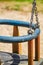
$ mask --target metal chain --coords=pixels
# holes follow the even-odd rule
[[[38,27],[39,29],[40,24],[39,26],[38,14],[37,7],[35,7],[35,11],[36,21],[36,27]]]
[[[32,10],[31,17],[30,21],[32,25],[34,14],[36,4],[34,0]]]
[[[39,24],[38,20],[38,16],[37,7],[35,7],[35,12],[36,20],[37,24]]]
[[[28,30],[29,34],[33,34],[31,33],[33,32],[31,26],[33,22],[34,15],[35,13],[36,19],[36,27],[39,27],[38,16],[38,14],[36,4],[36,0],[34,0],[33,3],[32,11],[31,15],[30,24],[30,29],[29,32]]]

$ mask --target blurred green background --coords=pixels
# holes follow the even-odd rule
[[[1,1],[12,1],[23,2],[32,2],[34,0],[0,0]],[[43,3],[43,0],[35,0],[38,2]]]
[[[2,5],[1,4],[1,9],[11,10],[22,11],[26,12],[30,12],[32,8],[32,2],[35,0],[0,0],[0,2]],[[38,11],[39,12],[43,12],[43,0],[36,0]]]

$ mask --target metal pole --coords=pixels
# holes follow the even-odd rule
[[[33,65],[33,40],[29,40],[31,41],[28,41],[28,65]]]
[[[22,48],[20,43],[15,43],[17,44],[12,44],[13,52],[14,53],[16,53],[21,54],[22,52]],[[19,36],[19,31],[17,26],[14,26],[13,31],[13,36]]]
[[[40,35],[38,35],[38,36],[35,40],[35,60],[38,61],[40,60]]]

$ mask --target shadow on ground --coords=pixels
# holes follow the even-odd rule
[[[27,63],[28,59],[28,57],[24,55],[20,55],[15,53],[11,53],[3,52],[0,51],[0,58],[4,65],[17,65],[21,64],[25,63],[23,64]]]

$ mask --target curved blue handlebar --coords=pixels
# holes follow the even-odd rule
[[[28,22],[24,21],[14,20],[2,19],[0,19],[0,24],[4,25],[2,24],[7,25],[12,25],[17,26],[28,27],[28,28],[31,27],[34,29],[35,28],[35,24],[32,24],[32,25]],[[30,25],[31,25],[31,26],[30,27]]]
[[[9,43],[18,42],[25,42],[31,40],[35,38],[39,35],[40,31],[39,29],[36,29],[34,33],[32,35],[28,35],[16,37],[12,37],[4,36],[0,36],[0,42],[5,42]]]
[[[38,28],[37,27],[32,35],[31,34],[29,35],[30,34],[23,36],[13,36],[15,37],[8,36],[10,37],[6,36],[0,36],[0,42],[5,42],[9,43],[20,42],[25,42],[33,39],[37,37],[40,33],[40,29]],[[10,25],[21,26],[28,27],[29,29],[30,25],[30,23],[22,21],[10,20],[0,19],[0,24],[6,24]],[[31,27],[34,28],[35,27],[35,23],[34,25],[33,23]]]

